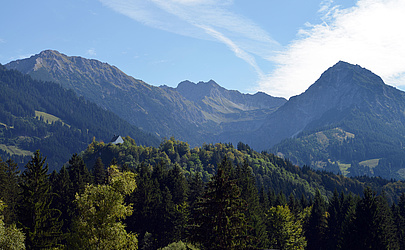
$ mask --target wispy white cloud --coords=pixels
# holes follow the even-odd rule
[[[236,56],[247,62],[257,73],[259,78],[264,77],[262,71],[256,63],[255,56],[259,56],[265,58],[271,57],[274,50],[279,50],[281,47],[267,32],[250,20],[242,16],[236,14],[229,10],[233,3],[233,0],[100,0],[103,4],[148,26],[175,33],[182,35],[200,39],[213,40],[223,43],[234,52]]]
[[[88,55],[92,56],[96,56],[97,54],[95,49],[93,48],[91,48],[87,50],[86,53]]]
[[[29,58],[32,56],[34,56],[34,54],[19,54],[19,55],[11,57],[8,59],[10,62],[12,61],[24,59]]]
[[[287,46],[283,47],[278,43],[264,30],[248,18],[236,14],[231,11],[233,0],[99,0],[106,6],[139,22],[151,27],[182,35],[200,39],[213,40],[223,43],[238,57],[244,60],[257,72],[258,82],[254,91],[260,90],[276,96],[290,97],[301,93],[314,83],[324,70],[341,60],[368,68],[382,77],[386,83],[396,86],[405,85],[405,10],[405,0],[358,0],[356,5],[345,9],[335,4],[333,0],[321,0],[319,12],[322,16],[319,24],[313,24],[307,23],[305,28],[301,29],[297,34],[297,38]],[[265,74],[258,65],[256,60],[259,56],[274,65],[274,70]]]
[[[395,86],[405,85],[405,0],[359,0],[355,6],[344,10],[338,6],[334,6],[331,1],[325,1],[320,10],[324,13],[323,24],[311,25],[299,31],[297,40],[293,41],[287,48],[272,59],[277,65],[276,69],[261,81],[257,89],[274,95],[287,97],[298,94],[306,90],[308,86],[315,82],[324,70],[341,60],[360,65],[369,69],[381,76],[386,83]]]
[[[259,77],[259,78],[263,78],[264,76],[263,72],[257,64],[254,57],[253,56],[242,49],[230,39],[226,37],[221,33],[209,27],[201,25],[200,27],[213,37],[225,44],[233,51],[236,56],[244,60],[245,61],[254,68]]]

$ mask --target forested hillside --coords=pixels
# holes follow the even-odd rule
[[[138,146],[130,137],[126,137],[123,144],[114,145],[96,141],[91,143],[82,155],[86,165],[92,167],[99,157],[105,166],[112,162],[116,163],[127,168],[137,168],[141,163],[153,166],[163,162],[168,168],[178,165],[186,176],[199,173],[203,181],[208,181],[216,172],[216,167],[225,157],[235,166],[248,165],[254,175],[257,188],[273,189],[277,192],[281,191],[288,196],[292,194],[298,197],[304,196],[308,198],[314,196],[317,189],[325,198],[331,196],[335,189],[339,192],[344,191],[360,195],[365,187],[369,186],[379,192],[384,192],[390,202],[397,202],[400,194],[405,190],[404,182],[365,177],[349,178],[324,171],[316,171],[307,166],[301,168],[288,161],[267,152],[259,153],[253,150],[247,145],[240,142],[235,148],[232,144],[205,144],[200,147],[190,148],[189,144],[172,138],[164,140],[159,147],[150,147]]]
[[[13,70],[8,70],[0,64],[0,156],[5,159],[11,158],[18,163],[26,163],[37,148],[47,155],[51,170],[61,168],[71,154],[82,151],[94,138],[108,142],[116,134],[127,134],[134,138],[138,144],[151,146],[160,143],[157,138],[144,132],[120,118],[111,112],[102,109],[95,104],[85,100],[83,97],[79,97],[72,91],[65,90],[55,83],[39,81],[34,80],[29,76]]]
[[[0,236],[0,246],[33,249],[47,248],[72,249],[177,249],[185,248],[198,249],[403,249],[405,245],[405,196],[402,182],[387,181],[379,178],[364,178],[353,179],[324,172],[314,171],[307,167],[301,169],[282,159],[267,153],[257,153],[241,142],[235,149],[231,144],[204,145],[190,150],[188,144],[174,139],[166,140],[157,148],[138,146],[127,136],[122,144],[116,145],[93,141],[81,155],[72,155],[67,166],[48,175],[48,166],[42,154],[36,151],[20,176],[13,161],[0,162],[0,228],[6,233]]]

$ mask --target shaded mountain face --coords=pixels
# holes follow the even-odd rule
[[[257,129],[263,124],[265,117],[287,101],[282,98],[275,98],[263,93],[258,93],[254,95],[242,94],[237,91],[230,91],[221,87],[213,81],[206,83],[201,82],[197,84],[186,82],[180,83],[177,88],[151,86],[140,80],[135,79],[127,75],[115,67],[95,60],[91,60],[79,57],[70,57],[55,51],[48,50],[26,59],[14,61],[5,66],[9,69],[14,69],[30,75],[36,79],[53,81],[60,84],[65,88],[74,90],[78,94],[117,114],[124,119],[145,130],[161,137],[173,137],[189,142],[192,146],[200,145],[205,142],[217,142],[218,134],[230,131],[251,131]]]
[[[350,175],[376,175],[388,178],[404,179],[405,166],[400,159],[405,159],[403,148],[405,141],[405,93],[392,87],[385,85],[381,78],[371,72],[357,65],[352,65],[344,62],[340,62],[324,72],[320,78],[303,94],[293,97],[283,106],[269,116],[265,124],[255,133],[253,138],[265,138],[256,144],[258,148],[270,147],[276,145],[272,151],[284,156],[299,164],[307,164]]]

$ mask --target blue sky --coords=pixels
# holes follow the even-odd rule
[[[57,0],[14,0],[3,2],[0,11],[0,63],[4,64],[10,61],[28,57],[46,49],[53,49],[70,56],[79,56],[96,59],[116,66],[129,75],[153,85],[166,85],[174,87],[183,80],[190,80],[194,82],[213,80],[227,89],[235,89],[245,93],[263,91],[274,96],[288,97],[302,93],[319,78],[320,74],[340,60],[366,67],[382,77],[386,83],[402,89],[405,83],[405,0],[251,0]]]

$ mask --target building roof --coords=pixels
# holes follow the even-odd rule
[[[111,140],[110,142],[113,144],[117,144],[122,143],[124,142],[121,136],[119,135],[114,135],[114,136]]]

